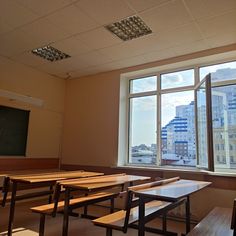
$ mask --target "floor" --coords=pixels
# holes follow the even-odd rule
[[[13,236],[34,236],[38,235],[39,214],[31,213],[29,208],[33,206],[37,206],[43,204],[45,204],[45,200],[35,200],[32,202],[17,202],[16,209],[14,225]],[[70,217],[69,230],[69,236],[79,235],[84,236],[105,236],[105,229],[93,225],[89,219],[85,219],[73,217]],[[45,232],[45,236],[56,236],[61,235],[62,229],[62,225],[63,215],[58,213],[57,218],[47,217],[46,221]],[[0,208],[0,236],[4,236],[8,234],[6,234],[8,218],[9,206],[4,207],[6,208]],[[178,232],[180,236],[185,230],[184,223],[172,221],[168,221],[167,226],[168,230]],[[89,209],[89,214],[97,216],[107,214],[109,210],[104,207],[98,206],[90,206]],[[156,227],[161,227],[161,222],[159,218],[149,223],[150,225]],[[138,235],[137,230],[133,229],[128,229],[128,233],[126,235],[133,236]],[[114,231],[113,236],[121,236],[126,234],[118,231]],[[144,235],[148,236],[157,235],[157,234],[147,233]]]

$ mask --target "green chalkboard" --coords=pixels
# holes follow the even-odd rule
[[[25,156],[26,152],[26,148],[28,129],[29,117],[30,111],[23,110],[9,107],[3,106],[0,105],[0,155],[4,155]]]

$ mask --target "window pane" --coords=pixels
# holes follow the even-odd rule
[[[207,137],[207,121],[206,116],[207,118],[206,107],[206,83],[204,82],[197,91],[197,125],[198,145],[198,149],[199,165],[202,167],[208,168],[208,156]]]
[[[161,77],[161,88],[163,89],[167,89],[181,87],[194,85],[194,71],[195,70],[191,69],[189,70],[188,70],[176,72],[166,74],[162,74]]]
[[[162,165],[190,166],[195,166],[196,164],[195,132],[195,125],[194,121],[195,117],[194,112],[194,91],[185,91],[187,92],[182,92],[163,94],[161,97],[161,123],[162,127],[161,132],[161,139],[162,143],[161,147],[162,153]]]
[[[156,155],[157,151],[156,140],[156,111],[157,107],[156,96],[146,96],[144,97],[130,98],[130,123],[129,138],[130,136],[129,143],[129,163],[150,164],[156,164]]]
[[[212,88],[212,105],[213,127],[214,150],[215,164],[215,168],[236,168],[236,85],[229,86],[224,86]]]
[[[130,80],[130,93],[137,93],[144,92],[155,91],[157,88],[157,77],[155,76],[152,76],[144,78]]]
[[[202,80],[207,74],[211,73],[211,78],[212,82],[216,81],[220,81],[231,80],[236,79],[236,61],[235,61],[233,62],[232,62],[220,64],[210,66],[202,67],[200,69],[200,80]]]

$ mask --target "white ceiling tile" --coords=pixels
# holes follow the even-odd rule
[[[39,0],[16,0],[18,3],[26,7],[31,10],[38,15],[41,16],[47,15],[48,13],[53,12],[66,6],[78,0],[51,0],[43,1],[43,2]]]
[[[226,14],[214,17],[201,19],[197,21],[198,24],[203,33],[206,38],[216,36],[220,34],[225,35],[223,34],[228,34],[233,31],[235,31],[236,19],[236,11],[232,11],[234,12],[226,13]]]
[[[89,67],[74,71],[69,72],[70,76],[73,78],[77,78],[83,76],[99,73],[104,72],[110,71],[118,69],[119,69],[123,66],[118,62],[113,62],[109,63],[103,64],[99,66],[89,66]]]
[[[148,53],[143,55],[145,62],[148,63],[157,61],[169,58],[174,57],[176,56],[176,52],[172,49],[171,48],[169,49],[159,50]]]
[[[98,23],[85,14],[84,12],[77,7],[73,5],[71,5],[58,11],[46,17],[46,19],[47,19],[57,26],[62,28],[71,35],[72,35],[90,30],[95,28],[98,27]]]
[[[0,21],[2,20],[8,24],[12,27],[15,28],[30,22],[36,19],[38,16],[28,9],[15,2],[12,0],[1,0],[0,3]]]
[[[99,65],[111,62],[113,60],[110,57],[98,51],[92,51],[92,52],[84,54],[81,56],[82,60],[86,63],[87,63],[88,66],[92,66]]]
[[[0,54],[3,55],[10,57],[24,52],[25,51],[30,50],[32,46],[32,43],[29,37],[25,33],[18,29],[13,31],[12,31],[1,36],[0,39]]]
[[[68,79],[72,77],[67,73],[52,73],[54,74],[50,74],[57,77],[57,78],[64,79]]]
[[[236,43],[236,30],[234,31],[229,32],[231,33],[225,34],[220,34],[216,35],[213,37],[207,38],[206,40],[210,46],[214,48],[214,47],[218,47],[231,44]]]
[[[236,1],[234,0],[189,0],[184,0],[191,13],[195,19],[199,19],[205,17],[215,16],[231,10],[236,8]]]
[[[131,10],[127,4],[122,0],[116,1],[118,0],[95,0],[97,1],[91,0],[81,0],[75,4],[80,8],[86,13],[102,25],[111,23],[115,21],[119,20],[131,15],[135,14],[135,11]]]
[[[82,33],[74,37],[77,39],[78,39],[83,42],[91,48],[94,49],[98,49],[111,46],[122,42],[122,40],[117,37],[103,27],[101,27],[84,33]]]
[[[67,68],[61,67],[59,65],[51,64],[53,62],[49,62],[40,66],[35,66],[35,69],[37,69],[44,72],[55,75],[56,74],[68,73],[67,72]]]
[[[145,36],[129,41],[125,42],[126,47],[130,48],[135,51],[133,52],[136,54],[131,53],[131,56],[139,55],[145,53],[151,52],[157,50],[159,50],[171,47],[171,41],[174,41],[164,38],[162,34],[154,35],[156,34],[150,34],[146,36]]]
[[[96,68],[97,68],[101,71],[110,71],[122,68],[121,62],[120,64],[117,60],[116,62],[112,62],[104,64],[97,66],[91,67],[95,69]]]
[[[25,33],[29,35],[30,40],[37,46],[35,47],[40,47],[51,43],[65,38],[67,37],[67,33],[62,29],[58,27],[55,26],[45,19],[43,18],[41,19],[36,21],[21,28]]]
[[[137,56],[128,58],[118,61],[121,66],[121,68],[125,68],[138,65],[146,63],[145,62],[145,60],[143,55],[141,55]]]
[[[208,42],[205,40],[200,40],[198,41],[194,41],[196,42],[180,45],[173,48],[173,49],[176,53],[176,54],[180,56],[181,55],[183,55],[196,52],[199,51],[205,50],[210,48]]]
[[[192,19],[181,0],[174,0],[176,1],[172,1],[167,4],[155,7],[140,14],[141,17],[148,26],[155,32],[157,32],[174,28],[191,22],[193,20]]]
[[[194,23],[190,23],[192,24],[185,25],[174,29],[169,31],[165,31],[161,33],[162,38],[166,39],[170,42],[170,46],[174,46],[188,43],[196,41],[203,39],[203,37],[196,24]]]
[[[0,20],[0,35],[8,32],[14,29],[12,28],[14,27],[12,27],[8,24],[2,20]]]
[[[112,61],[124,59],[129,57],[136,56],[140,54],[142,54],[142,52],[138,51],[137,52],[137,48],[132,46],[132,43],[123,42],[123,43],[109,47],[98,50],[98,51],[102,53],[108,57],[111,58]]]
[[[24,53],[16,56],[13,56],[12,59],[20,63],[22,63],[26,65],[33,66],[37,66],[42,65],[48,62],[44,59],[38,56],[37,56],[29,51],[28,51]]]
[[[84,43],[74,37],[71,37],[64,40],[63,40],[52,44],[50,45],[56,48],[65,53],[69,54],[71,56],[82,54],[86,53],[91,51],[92,49],[90,48]]]
[[[85,75],[89,72],[81,70],[75,70],[77,71],[73,71],[69,73],[71,77],[72,78],[77,78]]]
[[[37,66],[38,69],[51,73],[55,72],[56,73],[67,73],[70,71],[78,70],[79,69],[88,67],[88,65],[86,61],[84,61],[82,57],[77,56],[69,58],[59,61],[51,62],[49,61],[43,65]]]
[[[165,3],[171,1],[169,0],[126,0],[130,6],[132,8],[136,10],[134,11],[140,12],[151,8]]]

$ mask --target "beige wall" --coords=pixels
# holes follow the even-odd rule
[[[64,105],[65,81],[61,79],[40,72],[20,64],[16,63],[4,58],[0,57],[0,89],[10,91],[19,94],[33,96],[31,97],[42,99],[44,102],[43,106],[39,107],[22,102],[12,101],[6,98],[0,97],[0,104],[23,109],[30,110],[30,117],[28,135],[26,156],[36,158],[56,158],[60,157],[62,125],[63,125]]]
[[[68,164],[110,166],[117,164],[118,149],[119,97],[119,86],[121,73],[130,72],[138,70],[172,64],[174,63],[181,67],[183,63],[181,62],[187,62],[191,59],[195,59],[194,63],[199,63],[206,59],[207,56],[215,57],[215,54],[221,54],[220,59],[228,55],[222,55],[222,53],[229,52],[235,55],[236,49],[236,44],[208,50],[155,62],[126,69],[109,72],[80,78],[79,79],[67,80],[66,84],[65,115],[62,149],[62,164]]]
[[[71,80],[67,81],[66,94],[65,124],[64,128],[63,137],[62,162],[65,163],[76,164],[110,166],[116,164],[118,139],[118,126],[119,94],[119,81],[120,73],[116,72],[112,72],[79,79]]]

